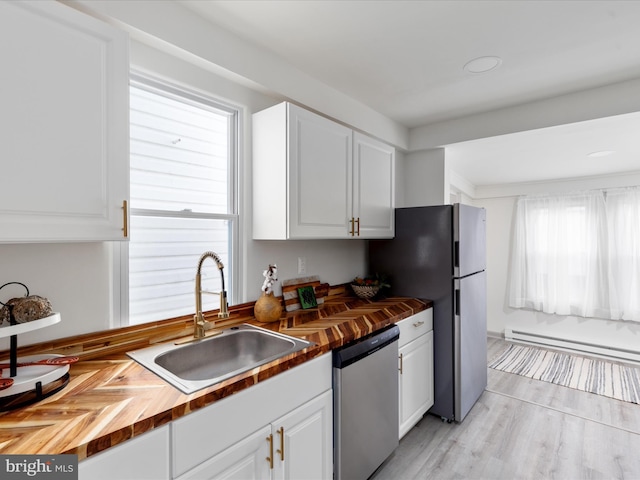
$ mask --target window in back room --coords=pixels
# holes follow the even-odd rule
[[[613,189],[576,192],[560,195],[533,195],[517,199],[511,264],[509,306],[540,311],[551,314],[640,321],[640,298],[637,293],[640,286],[640,187],[626,187]]]

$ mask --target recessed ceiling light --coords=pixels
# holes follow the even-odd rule
[[[593,158],[609,156],[615,153],[615,151],[605,150],[601,150],[603,151],[595,151],[588,154],[587,156]]]
[[[488,72],[498,68],[502,63],[502,58],[495,56],[482,56],[474,59],[465,64],[463,68],[467,73],[475,74],[479,74]]]

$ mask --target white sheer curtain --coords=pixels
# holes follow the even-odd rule
[[[604,194],[600,190],[559,196],[532,196],[518,199],[516,211],[515,232],[512,253],[509,305],[515,308],[527,308],[562,315],[575,315],[589,317],[609,317],[609,302],[607,252],[607,220]]]
[[[609,263],[610,269],[609,282],[612,287],[610,296],[611,312],[610,318],[640,321],[640,189],[636,188],[610,190],[606,192],[606,203],[608,222],[609,248]]]

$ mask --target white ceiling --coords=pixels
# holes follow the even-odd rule
[[[279,55],[290,64],[399,123],[411,128],[640,77],[640,1],[513,1],[327,0],[182,0],[184,4],[212,22]],[[450,146],[447,154],[458,172],[476,186],[640,171],[640,115],[631,115],[491,138]],[[472,75],[462,69],[467,62],[479,56],[499,56],[503,64],[492,72]],[[597,150],[616,150],[612,156],[593,159],[584,155]]]

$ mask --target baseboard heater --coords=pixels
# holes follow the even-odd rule
[[[563,350],[602,357],[614,360],[637,363],[640,364],[640,348],[636,349],[623,348],[621,346],[597,344],[583,340],[565,338],[551,334],[544,334],[505,327],[505,339],[509,341],[536,345],[541,346],[552,347]]]

